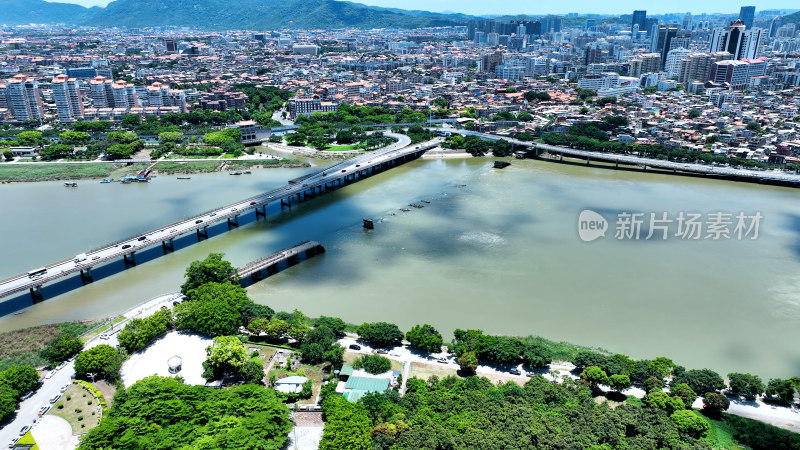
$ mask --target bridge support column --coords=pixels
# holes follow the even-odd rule
[[[261,212],[258,207],[259,206],[256,206],[255,211],[256,218],[257,220],[260,216],[266,218],[266,205],[263,205]]]
[[[135,252],[131,252],[131,253],[123,255],[123,259],[126,267],[129,266],[134,266],[136,265],[135,256]]]
[[[207,226],[203,227],[201,232],[201,228],[197,228],[196,232],[197,234],[198,241],[202,240],[203,239],[208,239],[208,235]]]
[[[80,270],[80,274],[82,282],[85,284],[93,282],[92,270],[91,266]]]
[[[236,215],[232,218],[227,218],[227,223],[229,228],[234,227],[239,227],[238,219],[239,217],[240,216]]]
[[[563,161],[563,153],[559,153],[559,161]]]
[[[274,264],[267,266],[265,269],[266,273],[268,276],[279,272],[278,265],[279,264]]]
[[[284,199],[281,199],[281,210],[285,209],[284,208],[284,207],[288,207],[291,208],[291,202],[290,200],[284,201]]]
[[[286,262],[287,261],[289,265],[293,265],[299,263],[299,255],[295,254],[286,258]]]
[[[297,203],[300,203],[302,200],[302,196],[301,196],[302,194],[300,193],[295,194],[297,195]]]
[[[615,169],[618,169],[619,163],[618,161],[615,161]]]
[[[590,157],[587,157],[586,165],[589,166],[590,164]]]
[[[174,252],[174,245],[173,240],[171,237],[170,239],[162,241],[162,249],[164,253],[165,254],[169,252]]]
[[[33,287],[30,288],[30,294],[32,298],[33,303],[37,303],[43,301],[43,296],[41,288],[41,285]]]

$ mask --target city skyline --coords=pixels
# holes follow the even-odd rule
[[[472,15],[533,15],[578,13],[579,14],[605,14],[612,15],[631,14],[633,10],[644,9],[651,15],[670,14],[690,12],[694,14],[736,14],[741,6],[751,5],[755,2],[744,2],[742,5],[719,1],[704,2],[700,4],[687,0],[680,0],[670,3],[670,7],[651,11],[648,5],[638,0],[617,1],[613,5],[599,4],[587,1],[574,2],[567,5],[552,4],[534,5],[518,0],[494,4],[473,0],[462,1],[456,4],[442,0],[435,1],[413,0],[400,1],[396,0],[364,0],[350,3],[357,3],[372,6],[443,13],[456,13]],[[755,4],[757,15],[759,11],[774,9],[798,9],[796,3],[788,0],[774,0]],[[67,3],[90,7],[96,6],[104,7],[112,2],[107,0],[73,0],[53,3]]]

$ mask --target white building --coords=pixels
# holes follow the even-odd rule
[[[80,81],[74,78],[68,78],[66,75],[62,74],[55,77],[52,81],[52,85],[53,95],[56,105],[59,122],[64,123],[72,123],[84,117],[84,107],[80,87]]]

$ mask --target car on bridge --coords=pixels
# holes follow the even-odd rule
[[[198,224],[203,222],[203,220],[201,219],[199,219],[195,221],[195,224]]]
[[[147,236],[142,236],[137,239],[139,241],[143,241],[147,239]]]
[[[253,200],[251,203],[250,201],[250,206],[252,206],[256,204],[255,200],[254,202]]]
[[[130,244],[126,244],[121,247],[123,249],[127,249],[132,247],[132,245]]]
[[[216,211],[215,213],[211,213],[210,216],[211,217],[213,217],[217,215]]]

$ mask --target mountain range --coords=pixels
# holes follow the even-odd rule
[[[117,0],[110,3],[104,8],[97,7],[89,8],[74,4],[46,2],[42,0],[0,0],[0,24],[15,25],[34,23],[57,23],[71,25],[138,27],[161,26],[182,26],[221,30],[232,29],[278,29],[282,28],[325,29],[350,27],[361,28],[406,28],[461,25],[473,17],[460,14],[446,14],[375,7],[343,1],[327,0]]]

